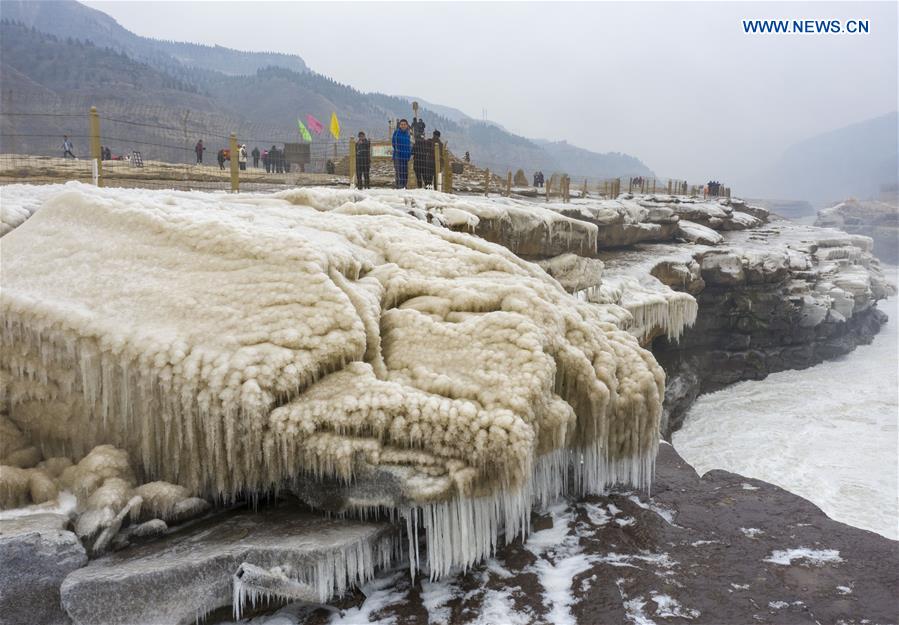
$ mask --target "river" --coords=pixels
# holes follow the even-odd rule
[[[746,381],[700,397],[690,410],[682,428],[672,436],[675,448],[701,474],[712,469],[722,469],[770,482],[812,501],[833,519],[876,532],[893,540],[899,538],[897,417],[899,410],[899,360],[897,353],[899,310],[896,296],[878,304],[891,318],[869,346],[861,346],[844,357],[804,370],[779,372],[759,381]],[[890,269],[890,278],[896,280],[895,268]]]

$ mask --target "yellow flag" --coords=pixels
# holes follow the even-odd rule
[[[330,131],[332,135],[333,135],[335,139],[339,139],[340,131],[340,127],[338,119],[335,112],[332,112],[330,123]]]

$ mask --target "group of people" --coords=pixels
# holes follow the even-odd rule
[[[441,133],[435,129],[430,138],[426,139],[424,135],[425,124],[422,119],[414,118],[411,127],[407,119],[401,119],[392,137],[393,161],[395,173],[395,184],[398,189],[408,187],[408,160],[413,159],[413,170],[415,174],[417,187],[421,188],[435,186],[437,174],[437,165],[435,151],[442,150]],[[357,169],[359,160],[358,143],[357,144]]]
[[[707,195],[710,197],[715,197],[721,195],[721,190],[722,184],[718,181],[709,181],[707,185]]]
[[[263,149],[260,157],[263,167],[267,173],[284,173],[289,170],[290,166],[285,159],[284,151],[272,145],[270,149]],[[254,152],[258,151],[254,147]],[[255,155],[254,160],[255,163]]]
[[[252,151],[248,153],[246,144],[241,144],[238,148],[237,158],[239,170],[246,171],[250,156],[254,168],[263,167],[267,173],[284,173],[290,170],[284,155],[284,151],[279,149],[274,145],[269,149],[264,149],[260,151],[258,147],[254,147]],[[230,149],[220,149],[217,154],[217,161],[221,170],[225,170],[224,163],[231,160]],[[202,163],[202,155],[198,152],[198,164]]]
[[[77,159],[76,155],[74,153],[74,148],[73,143],[67,135],[64,135],[61,147],[63,151],[63,158],[66,159],[70,158]],[[100,160],[105,161],[113,160],[113,155],[109,147],[100,145]],[[123,160],[125,157],[119,156],[114,159],[117,160]]]
[[[545,183],[545,179],[544,175],[542,171],[538,171],[534,173],[533,178],[534,187],[538,188],[543,187]]]
[[[641,176],[630,178],[631,186],[635,188],[638,187],[642,189],[646,180]]]

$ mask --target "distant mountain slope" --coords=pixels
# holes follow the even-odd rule
[[[543,140],[535,140],[536,144],[544,148],[558,164],[561,170],[565,171],[574,176],[586,176],[595,171],[604,171],[610,177],[637,175],[651,176],[652,172],[639,159],[623,153],[597,153],[572,145],[565,141],[552,142]]]
[[[760,197],[800,199],[807,200],[818,206],[850,197],[867,198],[877,196],[883,185],[896,185],[899,162],[899,115],[894,112],[889,114],[815,136],[791,146],[775,163],[765,169],[748,183],[752,193]]]
[[[177,142],[179,149],[167,151],[146,147],[146,156],[166,159],[191,157],[184,147],[204,133],[214,138],[211,148],[232,130],[251,143],[297,141],[297,119],[311,113],[326,123],[332,112],[338,112],[345,138],[361,129],[374,138],[387,137],[389,118],[411,117],[410,98],[363,92],[309,70],[298,56],[237,51],[224,48],[152,40],[132,34],[107,15],[70,0],[49,3],[4,0],[0,6],[5,32],[0,42],[3,64],[15,71],[3,76],[3,103],[6,111],[85,111],[96,104],[103,114],[138,120],[146,117],[170,126],[180,121],[192,130],[193,138],[182,133],[129,127],[128,140]],[[520,168],[530,172],[540,169],[547,174],[558,171],[596,179],[621,175],[647,175],[652,173],[639,159],[623,154],[599,154],[563,143],[535,142],[507,131],[499,124],[472,119],[458,110],[420,100],[428,134],[438,128],[454,153],[470,152],[475,163],[499,173]],[[42,144],[24,139],[13,142],[16,149],[46,151]],[[66,126],[48,119],[42,132],[53,135]],[[26,133],[17,121],[16,134],[38,134],[42,129],[31,122]],[[53,94],[38,97],[33,85],[39,85]],[[11,133],[9,120],[4,120],[4,133]],[[327,133],[316,142],[330,143]]]
[[[246,52],[220,46],[208,46],[189,43],[156,40],[131,33],[112,18],[104,13],[71,0],[59,0],[39,2],[16,0],[4,0],[0,5],[0,18],[18,22],[64,39],[69,38],[92,41],[100,47],[108,47],[127,54],[132,58],[171,70],[180,66],[211,70],[230,75],[249,75],[264,67],[277,66],[299,72],[307,71],[306,63],[299,56],[268,52]]]

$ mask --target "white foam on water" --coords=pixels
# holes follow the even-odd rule
[[[715,393],[701,396],[689,411],[683,427],[672,436],[675,448],[700,474],[716,468],[770,482],[812,501],[833,519],[876,532],[891,539],[899,539],[899,480],[897,476],[897,421],[899,413],[899,379],[897,350],[899,315],[896,296],[877,305],[891,317],[870,346],[861,346],[846,356],[805,370],[779,372],[759,381],[742,382]],[[895,281],[896,268],[890,268],[888,275]]]

